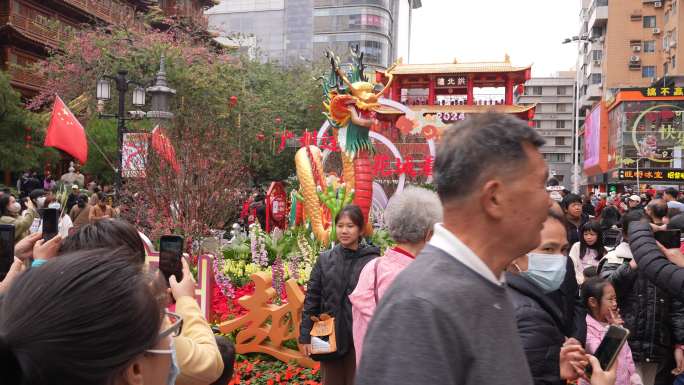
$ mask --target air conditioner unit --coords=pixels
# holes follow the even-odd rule
[[[638,56],[631,56],[630,58],[630,62],[640,62],[640,57]]]
[[[601,65],[601,61],[599,60],[593,60],[593,64],[596,66],[600,66]]]
[[[661,29],[659,28],[653,28],[652,33],[655,34],[659,34],[661,33]]]
[[[669,48],[676,48],[677,44],[677,41],[671,41],[669,44]]]
[[[634,52],[640,52],[641,50],[641,46],[639,45],[636,45],[632,46],[633,53]]]
[[[655,1],[654,3],[654,7],[657,8],[662,8],[663,6],[663,5],[662,1]]]

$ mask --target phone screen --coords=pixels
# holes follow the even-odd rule
[[[42,229],[43,239],[46,241],[51,239],[58,234],[58,224],[59,210],[54,208],[47,208],[43,209],[42,222]]]
[[[665,247],[669,249],[680,248],[681,244],[681,230],[667,230],[665,231],[658,231],[654,233],[655,239]]]
[[[14,246],[15,230],[14,225],[0,225],[0,282],[4,279],[13,262],[14,256]]]
[[[182,237],[173,235],[166,235],[161,237],[160,242],[159,265],[159,269],[165,277],[167,282],[169,278],[173,275],[175,276],[177,281],[182,281],[182,264],[181,259],[184,241]]]
[[[594,355],[598,360],[603,370],[607,370],[612,367],[613,363],[627,339],[629,332],[627,329],[611,325],[594,353]],[[587,366],[586,370],[587,374],[591,375],[591,366]]]

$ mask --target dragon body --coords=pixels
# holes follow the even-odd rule
[[[360,207],[364,215],[366,226],[365,232],[367,236],[373,231],[368,219],[372,201],[372,186],[373,180],[369,156],[374,150],[369,135],[370,128],[376,123],[375,112],[380,106],[378,100],[391,84],[392,78],[391,71],[396,63],[385,72],[388,82],[376,92],[376,86],[370,82],[364,72],[363,55],[357,48],[351,50],[352,61],[350,69],[346,71],[340,67],[338,58],[331,52],[326,53],[332,68],[327,77],[321,77],[323,85],[325,114],[329,123],[333,126],[342,155],[342,184],[333,186],[325,184],[321,162],[321,152],[314,146],[305,147],[299,150],[295,158],[300,187],[301,196],[304,201],[304,210],[311,223],[313,231],[317,238],[327,244],[330,240],[334,240],[333,220],[337,212],[353,198],[353,203]]]

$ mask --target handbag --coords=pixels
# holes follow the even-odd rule
[[[335,353],[337,349],[335,327],[335,318],[325,313],[318,317],[314,316],[310,317],[314,322],[312,329],[310,333],[311,337],[311,354],[326,354]]]

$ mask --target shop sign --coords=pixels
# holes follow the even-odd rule
[[[684,169],[670,169],[664,168],[662,169],[640,169],[638,172],[638,179],[642,180],[668,182],[684,182]],[[618,179],[625,181],[637,181],[637,171],[634,169],[620,169],[618,172]]]
[[[641,91],[642,95],[646,97],[661,97],[680,96],[684,96],[684,87],[649,87],[647,88],[642,88]]]
[[[467,87],[467,78],[464,76],[451,76],[447,77],[436,77],[436,86],[439,88],[448,88]]]

